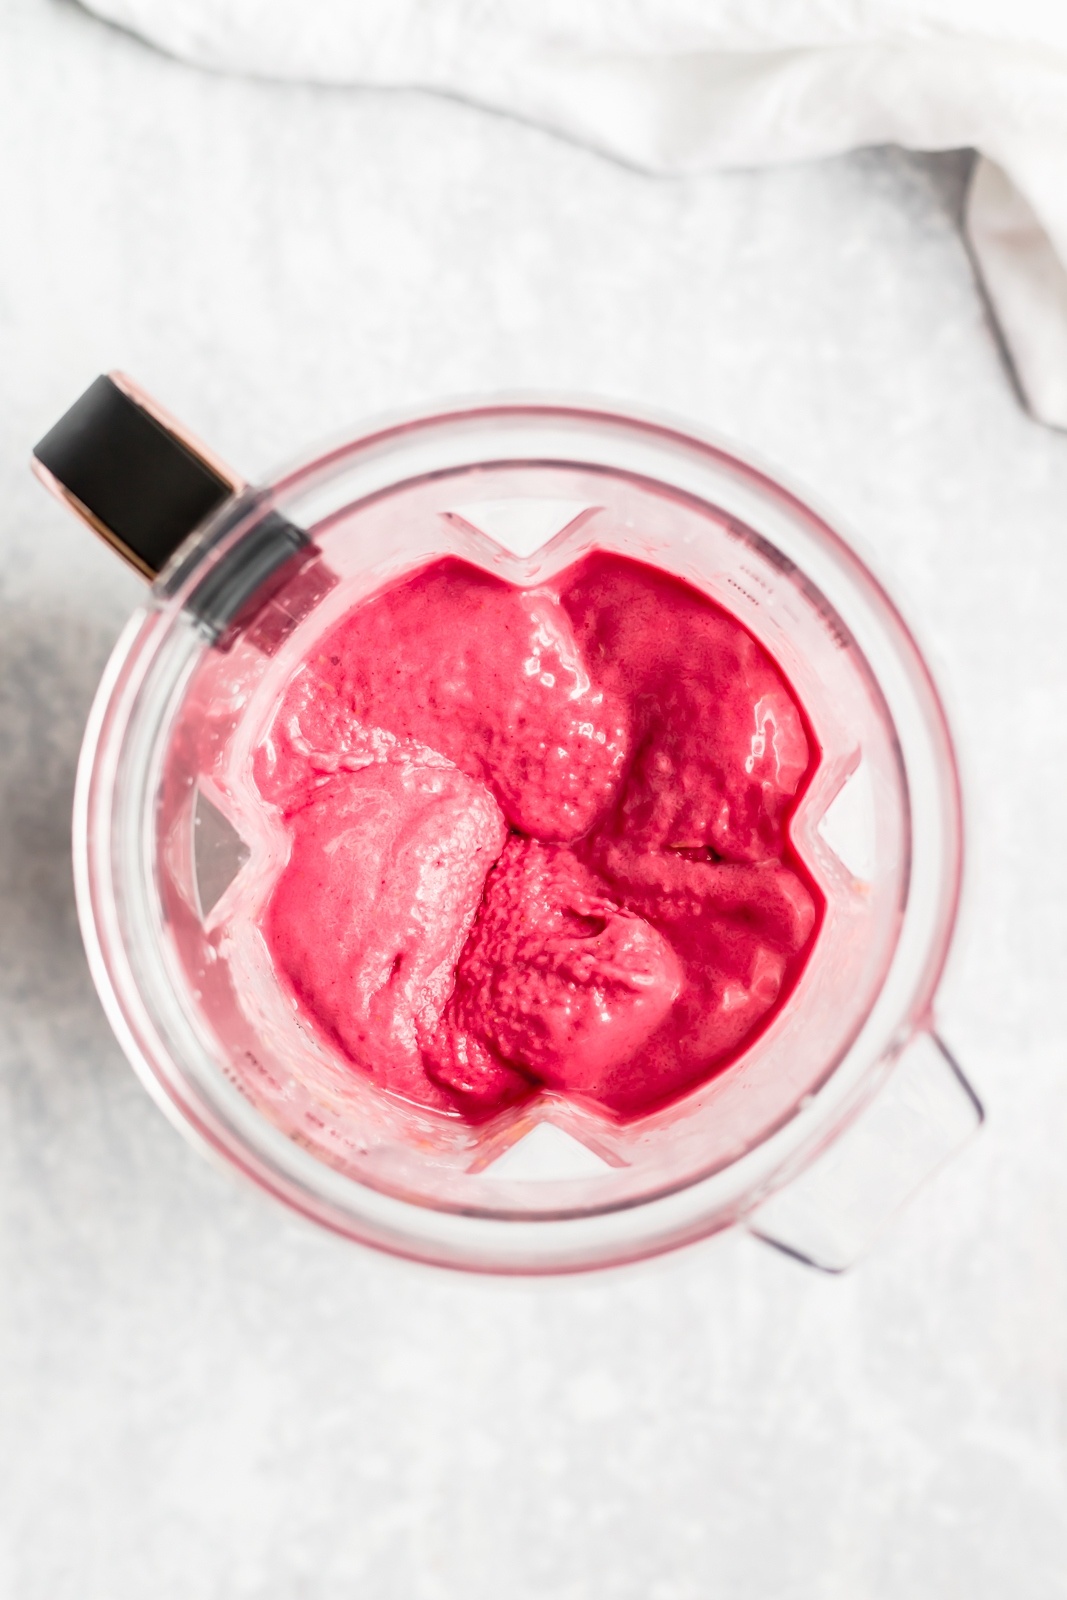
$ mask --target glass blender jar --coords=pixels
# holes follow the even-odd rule
[[[933,1004],[957,917],[962,849],[959,780],[945,715],[923,656],[884,590],[834,526],[770,473],[730,447],[656,420],[552,401],[469,404],[377,425],[252,490],[125,378],[100,378],[36,449],[37,473],[154,582],[114,649],[86,730],[75,803],[74,856],[79,914],[93,977],[115,1033],[149,1091],[186,1135],[298,1211],[346,1236],[419,1261],[492,1273],[543,1274],[622,1264],[739,1225],[814,1265],[837,1271],[856,1261],[900,1203],[980,1125],[981,1107],[934,1029]],[[264,855],[248,823],[250,753],[293,663],[357,601],[429,560],[453,554],[520,587],[541,584],[594,548],[629,555],[681,577],[741,620],[787,676],[809,718],[823,757],[791,821],[792,842],[825,895],[826,911],[813,953],[786,1005],[733,1065],[664,1109],[626,1124],[549,1092],[478,1125],[403,1105],[299,1033],[236,908],[259,904],[270,888]]]

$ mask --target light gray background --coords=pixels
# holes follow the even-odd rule
[[[0,1383],[0,1594],[7,1600],[320,1600],[709,1600],[1037,1600],[1067,1594],[1067,1085],[1064,1080],[1067,481],[1067,439],[1034,425],[1016,405],[957,228],[969,158],[880,151],[797,169],[654,181],[533,130],[428,96],[308,90],[212,78],[171,63],[57,0],[6,0],[0,13],[0,784]],[[30,480],[27,449],[99,369],[132,372],[236,464],[254,475],[375,410],[461,392],[532,386],[584,391],[667,409],[748,442],[809,484],[861,530],[939,664],[968,764],[972,820],[970,925],[943,1006],[943,1024],[989,1108],[989,1126],[851,1277],[827,1281],[738,1236],[643,1269],[552,1286],[502,1286],[403,1267],[315,1233],[205,1164],[164,1123],[127,1068],[95,1002],[75,926],[67,827],[76,754],[93,687],[139,583]]]

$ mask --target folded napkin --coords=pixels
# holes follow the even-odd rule
[[[269,0],[82,0],[90,9],[185,59],[214,69],[325,83],[429,88],[523,116],[651,170],[672,172],[797,161],[886,141],[921,150],[974,147],[980,152],[968,198],[965,230],[1029,406],[1044,421],[1067,429],[1067,7],[1050,0],[536,0]]]

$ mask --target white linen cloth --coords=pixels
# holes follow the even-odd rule
[[[886,141],[924,151],[975,146],[979,153],[964,220],[969,242],[1027,402],[1041,420],[1067,429],[1067,7],[1056,0],[147,0],[145,0],[82,0],[91,10],[191,62],[216,70],[323,83],[428,88],[527,118],[649,170],[667,172],[797,161]]]

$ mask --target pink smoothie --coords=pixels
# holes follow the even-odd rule
[[[581,1099],[626,1120],[654,1110],[733,1062],[784,1002],[810,953],[823,902],[788,841],[788,821],[818,757],[795,697],[772,661],[737,620],[684,583],[628,558],[594,553],[538,589],[517,589],[453,558],[432,563],[359,605],[325,636],[293,676],[254,762],[258,791],[283,817],[292,849],[262,918],[276,972],[310,1022],[352,1067],[406,1100],[477,1120],[544,1090]]]

